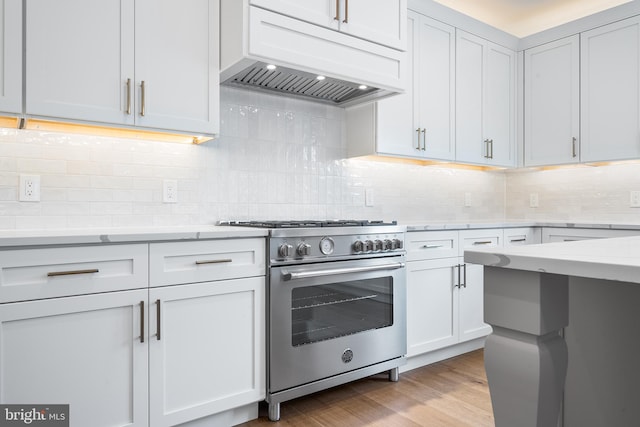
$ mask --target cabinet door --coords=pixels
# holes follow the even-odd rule
[[[640,157],[640,17],[635,17],[581,33],[581,161],[597,161],[627,159]]]
[[[19,0],[0,0],[0,7],[0,111],[11,113],[21,113],[22,105],[22,2]]]
[[[219,80],[218,51],[218,3],[214,0],[193,0],[186,2],[170,0],[137,0],[135,29],[136,73],[135,91],[138,101],[135,113],[137,125],[153,128],[212,134],[219,132],[218,123],[219,112],[218,87]]]
[[[408,356],[416,355],[448,346],[458,342],[458,316],[457,291],[459,264],[459,257],[434,260],[411,262],[407,263],[407,336]]]
[[[0,402],[4,404],[57,403],[70,405],[70,425],[104,427],[125,426],[148,427],[148,344],[141,342],[141,335],[146,336],[147,324],[141,322],[141,303],[147,299],[147,289],[17,303],[3,304],[0,309]]]
[[[515,126],[516,96],[516,52],[489,42],[486,49],[487,57],[486,61],[485,94],[483,113],[484,127],[484,139],[488,139],[488,158],[487,163],[498,166],[516,166]]]
[[[339,14],[341,9],[338,2],[334,0],[306,0],[302,2],[299,0],[250,0],[250,4],[267,9],[305,21],[328,28],[338,29],[341,17]]]
[[[416,102],[415,66],[414,60],[416,48],[415,44],[419,27],[420,15],[409,11],[407,22],[408,37],[407,44],[407,68],[405,88],[406,92],[380,100],[376,104],[377,132],[375,136],[376,140],[376,149],[377,153],[412,157],[421,156],[420,133],[416,132],[417,126],[414,121],[414,106]]]
[[[407,33],[406,27],[407,13],[407,0],[341,0],[344,7],[341,12],[340,30],[363,39],[404,51],[406,47]]]
[[[463,264],[463,277],[460,289],[458,302],[459,304],[459,339],[461,342],[485,336],[491,333],[491,326],[484,322],[484,288],[483,265],[468,264]]]
[[[134,114],[126,114],[128,100],[127,81],[134,78],[134,2],[122,0],[28,0],[26,6],[26,114],[121,124],[134,124]]]
[[[149,291],[150,308],[150,425],[157,427],[177,425],[191,420],[262,400],[265,396],[265,372],[264,277],[155,288]]]
[[[525,166],[533,166],[579,162],[579,78],[580,74],[579,63],[579,36],[575,35],[527,50],[524,55],[524,102],[525,126],[524,145],[525,155],[524,160]]]
[[[423,155],[429,158],[445,160],[453,160],[455,156],[455,119],[454,97],[455,91],[455,28],[426,17],[421,17],[417,33],[418,38],[415,44],[414,85],[415,96],[414,101],[414,119],[415,129],[420,128],[423,134],[419,137],[422,141],[421,148]]]
[[[486,145],[483,139],[484,129],[483,125],[484,93],[484,78],[486,70],[485,64],[486,58],[486,41],[470,34],[457,30],[456,35],[456,96],[455,100],[456,118],[456,159],[459,161],[477,163],[486,163],[487,159]]]

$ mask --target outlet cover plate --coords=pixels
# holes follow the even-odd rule
[[[177,180],[165,179],[163,182],[163,203],[178,203],[178,187]]]
[[[40,187],[40,175],[34,175],[20,174],[19,181],[19,201],[30,202],[39,202],[41,194]]]

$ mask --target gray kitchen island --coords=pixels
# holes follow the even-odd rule
[[[637,363],[640,350],[640,237],[619,238],[544,244],[498,249],[465,251],[465,262],[485,265],[484,311],[485,321],[494,328],[485,345],[485,363],[497,427],[554,426],[575,427],[627,426],[640,425],[640,370]]]

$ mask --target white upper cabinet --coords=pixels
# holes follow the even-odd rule
[[[408,67],[406,92],[379,101],[374,104],[366,105],[347,110],[347,124],[350,155],[379,154],[395,156],[444,160],[453,160],[455,153],[454,124],[454,113],[455,73],[454,69],[455,51],[455,28],[413,12],[409,10],[408,17],[407,63]]]
[[[581,33],[581,158],[583,162],[627,159],[640,157],[640,17],[635,17]]]
[[[526,50],[524,56],[524,166],[533,166],[574,163],[579,161],[580,94],[579,81],[580,74],[579,53],[579,35],[575,35]]]
[[[19,0],[0,0],[0,7],[0,108],[0,112],[13,113],[20,113],[22,106],[22,2]]]
[[[515,130],[516,92],[515,78],[516,74],[516,57],[515,52],[471,34],[458,30],[456,36],[456,161],[501,166],[515,166],[516,158]]]
[[[341,31],[360,38],[405,51],[406,43],[406,34],[407,0],[401,0],[308,0],[303,2],[291,0],[250,0],[251,4],[321,26]]]
[[[218,132],[218,4],[216,0],[195,0],[187,2],[172,0],[131,0],[62,0],[54,2],[46,0],[29,0],[26,4],[26,113],[31,115],[121,125],[134,125],[157,129],[214,134]]]

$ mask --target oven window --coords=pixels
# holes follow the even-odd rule
[[[374,329],[387,327],[393,325],[393,278],[388,276],[377,278],[296,288],[292,290],[292,346],[299,346],[316,342],[340,337]]]

